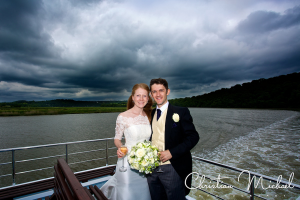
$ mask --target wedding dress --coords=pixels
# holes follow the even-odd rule
[[[116,122],[116,130],[115,139],[122,140],[123,132],[124,134],[126,143],[124,144],[128,147],[128,152],[126,156],[118,159],[116,168],[116,172],[101,188],[101,190],[109,200],[151,200],[150,192],[148,187],[147,178],[141,173],[136,170],[130,168],[130,166],[127,161],[127,155],[129,155],[132,146],[139,142],[144,142],[144,140],[149,140],[151,135],[151,130],[149,121],[147,116],[140,115],[136,117],[126,117],[119,115]],[[124,158],[124,165],[128,170],[125,172],[120,172],[119,169],[122,165],[122,161]]]

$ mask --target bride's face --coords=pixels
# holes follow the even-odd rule
[[[144,108],[147,103],[149,99],[149,97],[148,93],[145,89],[139,88],[138,88],[135,92],[133,96],[132,95],[132,99],[134,102],[135,106],[139,107],[140,108]]]

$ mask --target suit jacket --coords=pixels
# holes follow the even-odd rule
[[[184,182],[186,178],[192,171],[192,159],[190,151],[199,141],[199,135],[194,126],[193,120],[188,109],[189,108],[173,106],[169,104],[167,112],[165,128],[165,149],[170,151],[172,157],[170,161],[172,165]],[[175,112],[179,115],[179,122],[174,122],[172,117]],[[190,188],[192,179],[192,178],[190,175],[186,183]],[[156,109],[152,111],[151,129],[152,127],[152,122]],[[186,196],[190,190],[186,187]],[[152,141],[152,134],[150,139]]]

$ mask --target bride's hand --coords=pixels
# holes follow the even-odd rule
[[[121,152],[120,148],[118,148],[117,153],[118,158],[121,158],[125,155]]]

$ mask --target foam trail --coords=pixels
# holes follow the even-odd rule
[[[300,184],[300,173],[299,169],[300,157],[300,115],[298,113],[292,116],[276,122],[263,128],[259,128],[244,136],[233,139],[226,143],[219,146],[209,153],[209,151],[195,155],[196,156],[232,166],[256,172],[276,178],[280,175],[282,175],[284,180],[288,180],[291,173],[294,172],[295,176],[292,183]],[[266,190],[268,191],[261,191],[263,196],[266,198],[277,199],[292,199],[296,196],[300,196],[299,190],[297,194],[288,190],[278,192],[276,191]],[[209,177],[210,176],[216,178],[217,174],[221,172],[228,173],[219,168],[206,165],[202,163],[194,163],[194,170]],[[238,173],[222,174],[222,176],[228,176],[232,179],[231,182],[238,184],[237,181]],[[233,190],[228,196],[234,197],[237,193]],[[220,197],[224,195],[221,190],[219,193]],[[194,190],[193,192],[194,197],[196,197]]]

